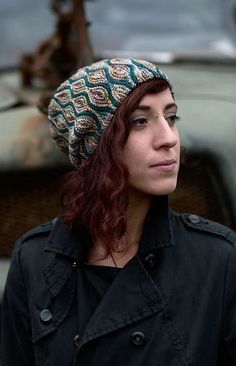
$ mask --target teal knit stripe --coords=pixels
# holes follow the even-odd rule
[[[83,92],[79,94],[75,95],[74,94],[74,99],[79,97],[82,96],[86,99],[87,105],[88,105],[90,109],[97,111],[105,111],[110,113],[114,113],[114,108],[113,108],[106,106],[98,106],[92,103],[86,91]],[[62,110],[61,111],[64,117],[65,118],[66,118],[65,113],[65,111],[68,106],[72,108],[75,116],[75,120],[78,119],[81,114],[84,115],[84,112],[83,111],[79,112],[76,108],[76,104],[75,102],[73,103],[71,99],[67,104],[64,105]],[[55,95],[55,99],[59,102],[56,96]],[[55,111],[56,116],[58,112],[59,111]],[[54,115],[54,114],[52,110],[52,115]]]
[[[87,120],[89,116],[91,118],[91,122],[94,121],[95,121],[96,127],[99,129],[97,130],[102,130],[103,126],[102,127],[101,123],[98,118],[93,112],[88,111],[86,112],[81,113],[79,119],[81,124],[81,120],[83,119],[83,116],[86,117]],[[73,132],[74,130],[75,135],[79,137],[79,135],[84,133],[88,133],[88,131],[83,131],[85,130],[81,129],[82,130],[74,128]],[[91,124],[92,126],[92,123]]]

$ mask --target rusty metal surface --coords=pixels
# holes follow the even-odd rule
[[[64,154],[60,152],[50,137],[48,131],[47,118],[38,111],[36,107],[22,107],[0,113],[0,171],[7,171],[27,169],[32,168],[36,169],[37,168],[67,164],[69,164]]]
[[[56,0],[51,0],[50,7],[56,17],[56,25],[53,34],[48,38],[42,41],[33,53],[23,54],[20,63],[20,69],[22,84],[24,86],[29,86],[33,84],[34,78],[40,79],[44,81],[46,86],[51,88],[55,88],[66,79],[78,68],[91,63],[93,59],[88,33],[88,24],[86,17],[84,6],[84,0],[76,0],[63,2]]]

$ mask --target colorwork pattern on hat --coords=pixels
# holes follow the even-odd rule
[[[66,81],[59,86],[50,103],[48,112],[49,122],[49,130],[53,138],[57,143],[61,150],[68,154],[71,161],[75,166],[79,166],[82,160],[88,157],[93,153],[101,138],[103,132],[110,122],[118,108],[134,88],[141,83],[154,78],[163,79],[169,83],[170,88],[173,93],[171,84],[167,76],[155,65],[147,61],[131,59],[109,59],[94,63],[90,66],[80,69]]]

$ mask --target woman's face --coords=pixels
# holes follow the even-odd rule
[[[178,131],[176,125],[176,119],[177,108],[169,89],[155,94],[148,94],[144,96],[136,110],[132,113],[130,121],[132,125],[130,133],[124,148],[124,162],[129,171],[128,184],[131,190],[150,195],[165,195],[173,192],[176,188],[180,157],[180,141]]]

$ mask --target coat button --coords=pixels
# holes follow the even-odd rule
[[[72,266],[75,270],[76,269],[78,265],[76,261],[75,260],[72,264]]]
[[[153,268],[155,266],[156,262],[156,256],[152,253],[148,254],[144,259],[144,260],[148,266],[148,267]]]
[[[197,224],[200,223],[201,220],[199,216],[194,214],[192,214],[188,216],[188,221],[193,224]]]
[[[134,345],[139,346],[143,345],[143,344],[145,341],[145,336],[143,332],[140,331],[136,331],[132,333],[131,337],[131,341]]]
[[[79,347],[79,341],[80,337],[78,333],[73,339],[74,346],[77,348]]]
[[[49,311],[51,310],[45,309],[41,311],[40,316],[40,320],[45,324],[47,324],[51,322],[53,318],[53,316],[51,312]]]

